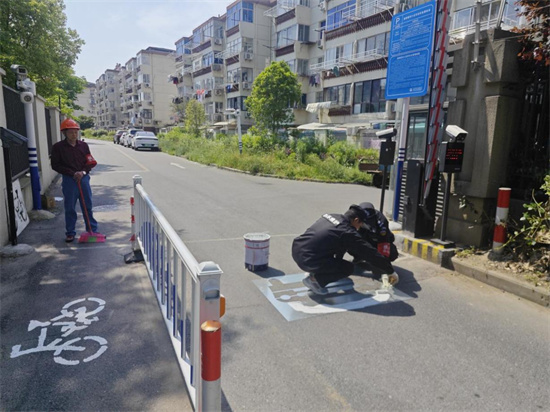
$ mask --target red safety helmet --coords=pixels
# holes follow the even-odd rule
[[[78,123],[72,119],[68,118],[62,121],[60,129],[62,131],[68,129],[76,129],[80,130],[80,127]]]

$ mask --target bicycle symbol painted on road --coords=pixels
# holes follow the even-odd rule
[[[107,349],[107,340],[102,337],[96,336],[88,336],[76,338],[68,340],[63,340],[74,332],[85,329],[93,323],[100,319],[95,315],[103,310],[106,302],[98,298],[90,297],[92,298],[79,299],[66,304],[61,310],[61,315],[53,318],[46,322],[42,322],[37,320],[30,320],[28,328],[29,332],[37,328],[41,328],[37,346],[29,349],[21,350],[21,345],[13,345],[10,357],[14,358],[28,354],[46,351],[53,351],[54,361],[59,364],[72,366],[78,365],[81,361],[77,359],[68,359],[62,355],[67,352],[74,352],[93,351],[97,345],[97,349],[93,353],[85,357],[82,362],[89,362],[101,356]],[[51,343],[46,344],[47,331],[50,326],[60,327],[61,334],[61,338],[56,338]],[[90,302],[96,307],[92,310],[86,306],[85,302]],[[92,344],[91,349],[89,344]],[[81,341],[79,345],[76,344]]]

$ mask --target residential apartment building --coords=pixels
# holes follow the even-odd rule
[[[97,79],[96,83],[97,91],[96,118],[95,124],[97,128],[104,129],[115,129],[120,127],[120,123],[119,96],[117,88],[118,82],[118,76],[120,72],[120,68],[118,66],[114,69],[109,69]]]
[[[82,108],[73,111],[73,116],[77,117],[81,116],[96,117],[96,87],[95,83],[87,82],[87,83],[82,93],[78,94],[74,103]]]
[[[238,0],[227,7],[225,15],[212,18],[195,28],[191,36],[183,37],[176,42],[175,71],[174,82],[178,84],[178,96],[174,101],[186,100],[193,98],[203,103],[211,129],[235,130],[236,122],[235,117],[224,115],[228,109],[239,110],[243,132],[253,124],[252,120],[246,110],[245,100],[251,93],[253,80],[271,62],[272,20],[264,14],[274,3],[270,0],[256,0],[244,1]]]
[[[203,103],[211,125],[217,123],[222,112],[232,108],[244,111],[242,121],[245,129],[253,123],[246,113],[245,99],[250,93],[254,78],[272,61],[285,61],[297,75],[302,87],[302,99],[294,107],[295,126],[304,131],[331,130],[334,134],[366,146],[375,136],[375,130],[394,124],[396,117],[396,101],[385,101],[386,74],[392,16],[396,13],[423,4],[427,0],[295,0],[237,1],[229,5],[225,16],[210,19],[196,28],[191,36],[182,38],[176,42],[176,76],[178,83],[178,98],[195,98]],[[476,0],[461,0],[452,3],[452,24],[453,42],[458,42],[474,27]],[[482,31],[494,24],[501,10],[503,27],[511,27],[517,23],[513,7],[498,0],[483,0],[480,6]],[[425,106],[428,100],[428,95],[412,99],[411,104]],[[448,98],[453,99],[453,90],[448,89]]]
[[[145,128],[153,130],[174,123],[174,117],[171,107],[172,98],[176,93],[176,88],[173,83],[166,81],[173,72],[175,50],[153,47],[149,47],[138,52],[135,57],[130,58],[124,66],[117,65],[115,69],[106,71],[98,80],[98,102],[96,127],[100,128],[111,129],[133,126]]]

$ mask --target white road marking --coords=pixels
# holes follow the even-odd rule
[[[181,169],[186,169],[185,167],[179,164],[175,163],[170,163],[170,165],[177,167]]]

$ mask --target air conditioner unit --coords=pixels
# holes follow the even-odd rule
[[[320,40],[317,40],[317,47],[321,49],[323,48],[323,43],[322,39],[318,39]]]
[[[212,66],[212,70],[215,71],[220,71],[221,69],[221,64],[213,64]]]
[[[251,53],[244,53],[244,59],[247,60],[252,60],[253,58],[253,54]]]
[[[327,10],[326,9],[326,4],[325,0],[320,0],[319,3],[319,8],[323,11]]]
[[[152,101],[148,101],[149,106],[150,105],[153,105],[153,102]]]
[[[222,43],[222,39],[218,38],[215,38],[214,40],[214,44],[219,45],[223,44]]]
[[[149,83],[145,83],[145,87],[150,88],[150,84]]]
[[[214,91],[216,96],[220,96],[223,95],[223,89],[215,89],[215,91]]]
[[[151,123],[151,119],[144,119],[144,123],[146,124],[150,124]]]
[[[250,90],[251,86],[249,82],[243,82],[242,86],[243,88],[243,90]]]

